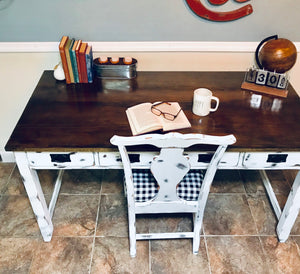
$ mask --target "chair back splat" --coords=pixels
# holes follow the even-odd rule
[[[122,161],[125,175],[125,188],[127,194],[129,229],[130,253],[132,257],[136,257],[136,240],[180,238],[193,238],[193,253],[197,255],[200,243],[200,233],[203,219],[204,211],[211,185],[220,161],[228,145],[234,144],[236,140],[233,135],[221,136],[215,136],[199,134],[183,134],[172,132],[165,134],[149,134],[129,137],[113,136],[110,141],[114,145],[118,146]],[[157,233],[140,234],[135,232],[136,214],[153,214],[155,213],[193,213],[194,217],[193,231],[187,232]],[[192,145],[202,145],[216,148],[210,162],[205,170],[199,169],[191,169],[190,159],[185,155],[184,150]],[[153,159],[149,164],[148,170],[139,168],[130,162],[130,158],[127,149],[128,146],[144,146],[150,145],[160,149],[159,155],[153,153]]]

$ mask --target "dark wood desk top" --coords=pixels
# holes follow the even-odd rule
[[[109,141],[114,134],[127,136],[131,135],[130,129],[125,112],[128,107],[144,102],[169,101],[178,101],[192,125],[190,129],[179,130],[183,133],[199,133],[217,135],[234,134],[237,139],[236,144],[230,147],[230,151],[260,151],[264,150],[275,151],[300,151],[300,112],[299,97],[290,85],[288,98],[279,98],[263,95],[259,107],[251,101],[253,93],[240,88],[244,78],[244,72],[138,72],[137,78],[132,80],[104,80],[96,79],[93,84],[87,84],[67,85],[54,79],[52,71],[45,71],[32,95],[5,148],[8,151],[101,151],[114,148]],[[206,87],[212,90],[214,95],[220,98],[220,105],[218,110],[205,117],[196,116],[192,112],[193,91],[200,87]]]

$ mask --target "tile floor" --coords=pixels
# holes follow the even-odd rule
[[[209,198],[204,218],[204,227],[201,238],[201,244],[198,256],[192,254],[191,240],[139,241],[137,245],[137,257],[133,259],[129,256],[127,232],[127,217],[126,202],[123,195],[122,178],[121,171],[81,170],[66,171],[54,216],[54,234],[51,243],[43,242],[15,164],[0,162],[0,273],[204,273],[300,273],[300,216],[297,220],[287,243],[278,243],[275,233],[276,220],[268,201],[264,189],[256,171],[218,171]],[[139,230],[179,230],[191,225],[189,216],[176,215],[158,219],[153,216],[139,218],[137,222]],[[290,188],[288,181],[293,179],[296,171],[273,171],[268,173],[281,205],[284,204]],[[39,171],[43,189],[49,201],[55,171]]]

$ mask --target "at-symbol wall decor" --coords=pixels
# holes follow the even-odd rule
[[[213,11],[206,7],[201,1],[204,1],[202,0],[186,0],[186,2],[192,11],[199,16],[205,19],[213,21],[230,21],[239,19],[248,15],[252,13],[253,11],[252,5],[250,4],[245,5],[240,8],[231,11],[221,12]],[[224,4],[229,0],[206,0],[211,4],[217,6],[219,6]],[[234,0],[235,2],[242,3],[247,2],[250,0]]]

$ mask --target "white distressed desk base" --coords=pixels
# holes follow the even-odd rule
[[[48,242],[52,239],[53,229],[52,217],[62,181],[63,169],[118,169],[122,168],[119,152],[86,152],[54,153],[46,152],[39,153],[33,152],[15,152],[16,162],[34,213],[44,241]],[[278,238],[280,242],[285,242],[288,238],[291,230],[298,215],[300,207],[300,171],[297,175],[283,210],[282,212],[280,208],[274,192],[267,176],[265,170],[280,169],[300,169],[300,152],[250,152],[225,152],[218,169],[252,169],[259,170],[265,187],[276,216],[278,220],[277,231]],[[60,170],[56,181],[51,200],[48,208],[36,170],[38,169],[55,169]],[[134,152],[132,155],[135,168],[149,168],[149,162],[153,159],[154,153],[148,152]],[[186,156],[192,159],[192,169],[199,169],[206,168],[207,157],[209,157],[210,153],[189,152]]]

